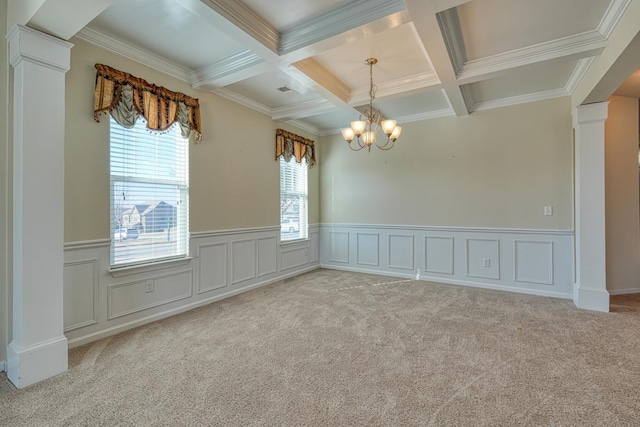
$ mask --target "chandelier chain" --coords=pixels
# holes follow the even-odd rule
[[[374,63],[372,61],[369,65],[370,69],[370,90],[369,94],[370,98],[369,108],[370,114],[370,118],[372,119],[374,115],[374,112],[373,105],[376,93],[376,88],[373,82],[373,67]]]

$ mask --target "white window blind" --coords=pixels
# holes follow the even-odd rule
[[[126,129],[110,118],[110,127],[111,243],[111,265],[121,267],[179,257],[188,256],[189,225],[188,220],[188,188],[189,184],[188,141],[181,136],[178,126],[174,126],[165,133],[149,132],[143,119],[138,119],[133,129]]]
[[[293,159],[287,163],[281,156],[280,160],[280,207],[281,229],[281,241],[285,241],[301,239],[306,239],[308,235],[308,168],[305,158],[300,164]]]

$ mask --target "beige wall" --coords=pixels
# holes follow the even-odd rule
[[[606,220],[607,290],[635,289],[640,288],[640,225],[638,159],[639,116],[638,99],[614,96],[609,99],[609,117],[605,124],[605,186]]]
[[[9,301],[8,287],[9,283],[9,266],[10,261],[9,254],[9,211],[11,204],[9,198],[9,174],[11,169],[9,165],[10,160],[9,153],[9,131],[10,127],[8,105],[9,65],[7,59],[7,43],[3,36],[7,34],[6,19],[0,19],[0,33],[3,37],[0,47],[0,360],[6,360],[6,348],[8,344],[9,326],[10,322],[8,317]],[[7,0],[0,0],[0,17],[6,17],[7,9]]]
[[[572,129],[570,99],[566,97],[473,113],[469,117],[457,118],[450,117],[403,124],[403,134],[393,149],[385,152],[374,148],[371,152],[352,152],[339,135],[322,138],[321,223],[353,223],[543,229],[572,229]],[[543,216],[544,205],[553,205],[553,216]]]
[[[71,39],[75,46],[72,50],[71,70],[67,73],[65,171],[65,242],[109,238],[109,143],[108,116],[101,116],[101,123],[94,122],[92,109],[95,78],[94,63],[102,63],[138,76],[158,85],[199,98],[203,127],[203,140],[200,145],[190,145],[190,228],[192,232],[279,225],[279,167],[274,157],[275,147],[275,128],[282,127],[311,139],[319,138],[304,131],[272,121],[269,117],[213,94],[192,89],[188,84],[132,61],[90,45],[78,39]],[[317,167],[310,172],[310,224],[319,222],[318,202],[319,171]]]

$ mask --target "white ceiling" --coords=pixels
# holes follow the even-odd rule
[[[336,132],[358,116],[354,107],[368,103],[369,70],[363,61],[372,56],[379,60],[372,73],[377,86],[376,105],[386,116],[404,122],[449,115],[464,116],[477,110],[569,95],[591,62],[607,45],[607,39],[629,2],[624,0],[117,0],[76,36],[149,65],[183,80],[200,89],[212,91],[281,120],[288,121],[321,135]],[[284,86],[291,90],[283,92],[277,89]]]

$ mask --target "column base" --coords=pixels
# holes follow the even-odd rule
[[[20,348],[15,342],[11,342],[7,348],[7,378],[18,388],[23,388],[48,378],[64,372],[68,369],[68,345],[66,336],[63,336],[33,345]]]
[[[583,288],[574,283],[573,301],[577,308],[603,312],[609,312],[609,294],[607,290]]]

